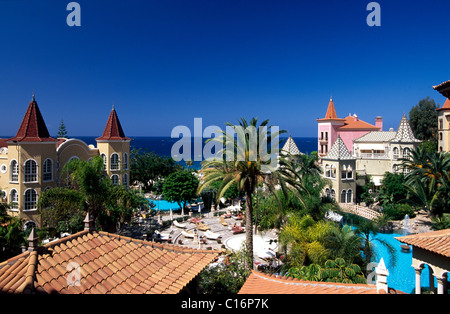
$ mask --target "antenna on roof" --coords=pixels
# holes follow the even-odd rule
[[[33,101],[35,101],[35,90],[33,87],[32,100]]]

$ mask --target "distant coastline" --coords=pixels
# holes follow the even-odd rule
[[[177,142],[180,138],[173,138],[165,136],[128,136],[132,139],[131,144],[131,149],[141,149],[150,151],[162,156],[171,156],[171,149],[173,144]],[[318,137],[293,137],[293,138],[299,149],[302,153],[309,154],[314,151],[317,151]],[[71,136],[68,138],[76,138],[81,140],[88,144],[96,145],[95,139],[99,136]],[[192,167],[196,169],[201,169],[200,162],[194,162]],[[282,146],[288,137],[281,136]],[[13,136],[4,136],[3,138],[9,138]],[[186,166],[183,160],[180,164]]]

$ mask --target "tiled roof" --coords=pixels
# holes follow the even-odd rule
[[[95,232],[91,233],[86,230],[40,247],[36,251],[23,253],[0,264],[0,293],[85,294],[83,293],[103,294],[107,293],[118,294],[139,294],[143,293],[158,294],[175,294],[179,292],[193,279],[198,275],[200,271],[215,259],[218,255],[218,251],[196,250],[173,245],[154,243],[102,232]],[[77,277],[72,277],[75,269],[70,265],[79,265],[79,284],[69,285]]]
[[[404,114],[401,120],[396,136],[393,140],[392,142],[399,143],[411,143],[420,142],[420,140],[417,140],[414,135],[407,118],[405,114]]]
[[[338,128],[339,132],[341,130],[367,130],[378,131],[381,129],[380,128],[366,122],[359,119],[355,116],[349,116],[345,118],[345,125],[342,126]]]
[[[348,160],[355,159],[350,153],[347,148],[340,136],[339,135],[328,153],[323,159],[340,160]]]
[[[282,151],[285,151],[291,154],[292,155],[298,155],[302,154],[298,148],[295,142],[291,136],[289,136],[289,137],[284,145],[282,149]]]
[[[361,136],[361,137],[354,140],[355,143],[372,142],[389,142],[394,139],[397,133],[398,132],[392,131],[374,131]]]
[[[450,98],[450,80],[447,81],[442,83],[436,86],[433,86],[434,89],[439,92],[445,97]]]
[[[450,110],[450,98],[447,98],[444,104],[441,108],[436,109],[437,111],[444,110]]]
[[[446,229],[444,230],[434,231],[423,233],[411,235],[400,237],[396,237],[397,240],[403,243],[407,244],[427,250],[444,256],[450,258],[450,229]]]
[[[347,284],[341,283],[321,282],[307,281],[284,277],[279,277],[258,272],[253,271],[239,292],[239,294],[377,294],[377,290],[376,285],[360,284]],[[397,293],[398,291],[391,289],[390,288],[389,293]]]
[[[28,107],[24,117],[22,121],[18,131],[15,137],[8,139],[8,141],[27,142],[54,142],[58,141],[50,136],[47,128],[41,113],[33,94],[33,98]]]
[[[325,117],[323,119],[319,119],[316,121],[326,121],[330,120],[343,121],[343,119],[339,119],[337,116],[334,104],[333,99],[331,98],[329,103]]]
[[[103,132],[102,136],[98,138],[95,139],[97,140],[130,140],[130,138],[126,137],[123,130],[119,120],[116,112],[114,108],[113,108],[110,113],[107,123]]]

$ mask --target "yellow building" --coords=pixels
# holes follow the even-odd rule
[[[130,145],[131,139],[125,136],[116,112],[114,106],[108,118],[102,137],[96,138],[97,147],[87,144],[81,140],[61,138],[57,139],[50,137],[49,133],[34,96],[29,105],[16,136],[8,139],[0,139],[0,188],[2,201],[11,204],[8,213],[13,216],[20,216],[27,227],[41,225],[40,214],[37,205],[38,198],[46,189],[59,186],[60,180],[60,172],[66,163],[72,159],[77,158],[86,161],[95,156],[103,156],[106,172],[114,184],[122,184],[129,187],[129,167]]]
[[[434,89],[439,92],[445,97],[447,98],[443,106],[437,109],[438,117],[438,152],[450,152],[450,80],[434,87]]]

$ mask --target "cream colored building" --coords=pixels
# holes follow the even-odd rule
[[[434,89],[441,93],[445,97],[447,98],[443,106],[437,109],[438,119],[438,152],[450,152],[450,80],[437,86],[434,86]]]
[[[60,172],[66,163],[72,159],[77,158],[86,161],[95,156],[103,156],[106,172],[114,184],[122,184],[129,187],[129,167],[130,145],[131,139],[125,136],[114,108],[111,111],[102,136],[96,139],[98,146],[88,145],[79,139],[51,138],[34,96],[29,105],[16,136],[8,139],[0,139],[0,186],[2,201],[10,204],[9,214],[23,218],[25,226],[35,225],[39,227],[41,224],[40,215],[37,205],[38,198],[46,189],[57,187],[60,182]]]
[[[353,141],[353,155],[356,159],[356,171],[360,174],[368,174],[372,176],[372,180],[376,186],[380,185],[385,173],[390,172],[395,173],[401,170],[399,166],[402,162],[398,160],[404,158],[408,158],[411,152],[419,145],[421,141],[416,139],[409,124],[407,117],[403,115],[397,131],[390,130],[388,131],[377,131],[371,132]]]

